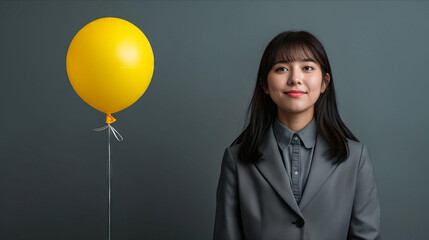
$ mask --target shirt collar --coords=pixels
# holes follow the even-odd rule
[[[317,130],[315,121],[314,117],[304,128],[297,132],[295,132],[284,125],[280,121],[277,116],[273,124],[273,132],[279,146],[283,149],[287,148],[290,143],[292,138],[295,134],[301,139],[304,144],[305,148],[313,148],[315,143],[315,139],[317,134]]]

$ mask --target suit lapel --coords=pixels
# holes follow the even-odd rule
[[[293,194],[290,181],[282,160],[273,132],[272,123],[264,136],[260,148],[262,155],[261,160],[254,164],[259,171],[288,206],[300,216],[303,217],[301,211],[315,196],[335,169],[338,164],[334,164],[333,160],[326,157],[323,153],[329,148],[328,144],[323,137],[318,134],[316,140],[312,163],[306,185],[301,199],[299,205],[296,201]]]
[[[291,187],[290,181],[282,160],[279,149],[278,149],[276,140],[273,133],[272,123],[269,128],[265,134],[262,141],[260,148],[261,153],[263,154],[261,158],[258,162],[254,164],[260,172],[278,194],[290,208],[302,217],[302,214],[298,205],[294,197]]]
[[[313,199],[320,189],[325,183],[337,166],[332,160],[322,154],[329,148],[328,144],[321,135],[317,134],[316,142],[311,166],[309,174],[305,188],[302,197],[300,201],[299,206],[301,210]]]

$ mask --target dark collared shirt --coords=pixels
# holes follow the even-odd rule
[[[273,124],[273,131],[287,172],[291,183],[291,187],[295,198],[298,204],[300,202],[301,196],[306,184],[312,161],[317,133],[316,123],[314,117],[304,128],[297,132],[295,132],[281,123],[277,117]]]

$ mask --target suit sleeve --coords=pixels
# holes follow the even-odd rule
[[[229,148],[226,148],[223,157],[220,176],[219,178],[216,196],[216,209],[213,240],[243,240],[242,225],[238,196],[236,170],[236,166],[231,154]]]
[[[375,176],[371,159],[370,158],[367,146],[363,143],[361,156],[358,169],[356,184],[355,196],[353,206],[352,214],[348,236],[348,239],[353,240],[377,240],[381,239],[380,232],[380,207],[379,198]]]

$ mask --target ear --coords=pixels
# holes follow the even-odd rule
[[[269,92],[263,85],[263,89],[265,93],[265,94],[269,94]]]
[[[259,81],[265,94],[269,94],[269,91],[268,90],[261,81]]]
[[[321,93],[325,92],[326,88],[328,85],[330,81],[330,76],[328,72],[327,74],[326,72],[325,77],[322,81],[322,84]]]

